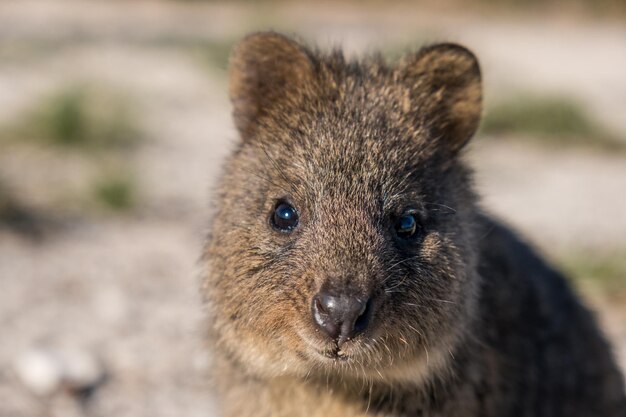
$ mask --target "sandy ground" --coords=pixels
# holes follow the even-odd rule
[[[300,33],[323,44],[342,44],[354,54],[391,42],[408,45],[416,41],[450,39],[468,44],[483,60],[487,99],[521,90],[562,91],[579,98],[620,136],[626,138],[626,85],[622,72],[626,65],[626,26],[621,22],[599,22],[555,17],[502,19],[475,15],[450,15],[391,7],[382,11],[341,8],[331,11],[291,6],[277,11],[216,4],[131,3],[122,7],[114,2],[22,2],[0,3],[0,122],[10,121],[58,85],[79,80],[101,83],[126,92],[137,102],[148,138],[132,158],[140,180],[141,200],[137,212],[126,216],[85,215],[69,219],[37,242],[0,228],[0,416],[212,416],[213,412],[205,376],[208,364],[201,342],[202,313],[197,288],[197,262],[210,209],[210,190],[223,158],[236,137],[230,120],[223,68],[209,68],[187,51],[161,45],[164,38],[232,40],[249,30],[272,27]],[[626,157],[582,150],[547,150],[523,144],[492,140],[473,143],[467,156],[477,169],[477,183],[486,207],[522,231],[541,248],[552,255],[569,250],[607,251],[626,248]],[[18,380],[15,370],[23,355],[35,347],[48,351],[80,351],[94,358],[106,374],[106,381],[87,398],[60,393],[36,395]],[[31,148],[9,152],[0,149],[0,176],[20,185],[17,194],[36,205],[38,190],[60,162]],[[616,306],[594,305],[614,341],[622,363],[626,366],[626,317]],[[79,175],[86,169],[68,159],[58,168]]]

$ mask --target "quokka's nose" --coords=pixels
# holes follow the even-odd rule
[[[331,338],[337,341],[339,346],[359,333],[364,331],[368,326],[371,313],[371,301],[347,295],[334,295],[325,291],[321,291],[312,299],[312,309],[313,319],[317,326]]]

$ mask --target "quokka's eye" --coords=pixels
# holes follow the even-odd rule
[[[414,214],[404,214],[396,219],[394,226],[396,236],[403,239],[407,239],[412,237],[415,235],[419,228],[417,220]]]
[[[276,206],[272,215],[271,220],[272,226],[277,230],[284,232],[290,232],[298,226],[299,220],[299,216],[297,210],[291,205],[285,202],[279,202]]]

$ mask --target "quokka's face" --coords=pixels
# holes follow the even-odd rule
[[[294,42],[275,34],[258,34],[244,40],[232,56],[231,95],[242,140],[227,169],[220,192],[220,201],[207,251],[209,270],[204,286],[215,338],[230,356],[254,372],[267,375],[334,376],[361,378],[412,379],[427,375],[430,368],[444,366],[473,309],[474,292],[471,219],[474,208],[467,174],[455,154],[473,133],[477,120],[469,124],[466,117],[478,117],[480,110],[462,108],[481,103],[463,89],[475,87],[467,72],[476,69],[472,55],[458,46],[444,45],[423,51],[401,68],[387,68],[379,64],[351,68],[338,57],[317,58]],[[456,107],[461,110],[454,116],[439,115]],[[441,64],[452,79],[441,78]],[[295,85],[285,91],[285,82]],[[271,61],[266,54],[278,54]],[[446,92],[446,83],[455,87]],[[408,70],[418,68],[417,76]]]

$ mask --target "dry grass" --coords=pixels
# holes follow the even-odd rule
[[[46,97],[29,110],[14,124],[3,129],[2,136],[5,140],[26,140],[47,145],[93,151],[120,148],[128,148],[137,143],[141,137],[139,122],[130,102],[127,98],[108,89],[92,85],[69,85],[61,88]]]
[[[561,257],[559,262],[561,266],[572,278],[577,286],[585,293],[590,294],[598,299],[622,306],[626,306],[626,250],[615,250],[609,253],[604,253],[582,252],[572,253]]]
[[[556,147],[575,146],[611,151],[620,151],[626,149],[626,143],[618,139],[588,113],[580,103],[567,97],[520,95],[488,106],[481,127],[481,134],[493,136],[521,137],[544,145]]]
[[[96,202],[108,210],[117,211],[126,211],[131,209],[135,206],[137,198],[137,190],[132,175],[128,173],[104,173],[93,185],[93,193]]]
[[[42,192],[50,194],[49,206],[41,207],[47,212],[60,214],[79,213],[83,215],[105,212],[128,212],[137,202],[136,182],[133,176],[133,154],[139,143],[144,139],[139,119],[130,98],[100,85],[72,84],[61,87],[35,104],[13,123],[0,129],[1,144],[7,153],[22,149],[32,149],[31,154],[43,153],[59,160],[77,161],[84,169],[56,164],[55,177]],[[6,225],[19,225],[31,218],[24,215],[23,204],[18,204],[8,191],[20,185],[8,183],[0,188],[0,219]],[[68,185],[73,182],[72,176],[91,178],[90,182],[78,188]],[[51,169],[47,166],[33,165],[27,168],[32,171]],[[21,178],[14,173],[11,178]],[[36,177],[46,178],[45,174]]]

